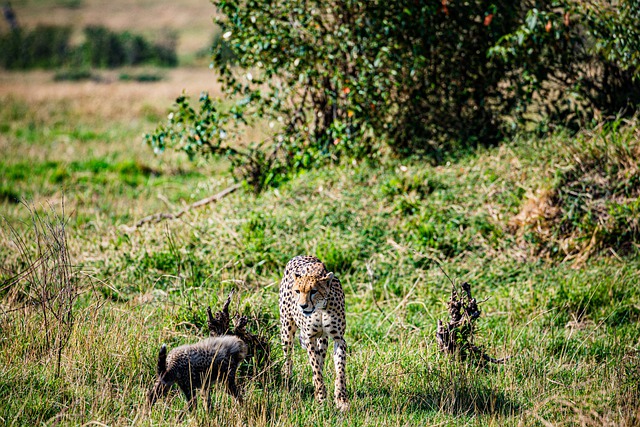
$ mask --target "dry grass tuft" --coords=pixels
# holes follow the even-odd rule
[[[543,238],[549,239],[552,234],[552,230],[553,222],[559,212],[558,207],[553,205],[553,192],[547,189],[538,189],[535,193],[529,192],[525,195],[525,199],[518,214],[514,216],[509,220],[508,225],[516,234],[520,245],[524,243],[524,235],[526,231],[532,230]]]

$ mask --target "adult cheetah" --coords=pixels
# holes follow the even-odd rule
[[[321,403],[325,400],[327,394],[323,379],[323,368],[330,336],[334,340],[335,390],[335,403],[339,409],[345,411],[349,406],[346,394],[345,368],[346,362],[346,343],[343,337],[346,325],[345,317],[344,294],[340,281],[330,272],[318,258],[311,256],[296,256],[287,263],[280,287],[279,304],[281,323],[281,336],[285,357],[284,374],[289,378],[292,373],[292,351],[295,332],[300,328],[300,342],[307,351],[313,372],[313,379],[316,399]]]

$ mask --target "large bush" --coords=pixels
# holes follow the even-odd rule
[[[479,139],[494,139],[500,135],[498,119],[504,106],[499,86],[506,69],[487,59],[487,52],[503,35],[516,28],[520,21],[521,8],[511,2],[470,2],[348,1],[327,7],[326,2],[297,0],[284,2],[238,1],[215,2],[225,17],[220,23],[242,71],[220,64],[229,93],[257,93],[257,111],[273,117],[285,116],[284,138],[308,140],[313,149],[321,151],[348,151],[358,156],[376,151],[380,140],[389,141],[396,151],[440,153],[453,139],[473,143]],[[263,82],[269,82],[269,90],[263,91]]]
[[[604,116],[624,109],[631,114],[640,102],[640,85],[637,79],[640,60],[634,48],[640,32],[635,24],[638,12],[635,2],[621,2],[616,9],[571,1],[455,1],[425,2],[403,1],[347,1],[329,4],[313,0],[261,1],[213,1],[219,9],[224,45],[233,50],[234,63],[224,60],[228,53],[219,48],[213,58],[228,96],[239,101],[230,109],[207,98],[199,111],[192,109],[186,115],[180,104],[167,123],[146,139],[159,151],[169,144],[190,153],[235,153],[232,135],[238,125],[254,125],[254,119],[264,120],[273,131],[273,142],[266,142],[269,151],[260,155],[270,161],[260,167],[265,171],[276,165],[279,170],[309,166],[318,160],[340,156],[371,157],[387,145],[400,154],[430,154],[437,160],[447,152],[498,140],[527,121],[533,121],[542,129],[550,123],[583,125],[597,112]],[[626,50],[617,49],[622,42]]]
[[[489,52],[489,57],[509,66],[513,71],[503,79],[512,95],[511,119],[518,121],[534,121],[545,130],[551,125],[559,124],[575,129],[614,115],[633,115],[640,104],[640,45],[640,2],[636,0],[608,1],[601,0],[586,2],[575,0],[549,2],[547,7],[532,7],[527,10],[521,25],[504,36]]]

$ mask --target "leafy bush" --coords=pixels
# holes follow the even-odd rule
[[[88,80],[96,78],[89,69],[82,68],[69,68],[71,69],[62,70],[55,73],[54,80],[57,81],[75,81]]]
[[[213,59],[222,73],[229,95],[254,95],[255,113],[271,120],[283,119],[278,129],[286,140],[301,141],[299,149],[319,155],[347,153],[359,157],[378,152],[381,140],[387,140],[396,151],[438,153],[451,147],[451,140],[463,140],[472,144],[482,139],[492,139],[499,135],[495,98],[502,97],[497,85],[506,73],[487,60],[486,53],[504,34],[518,26],[519,9],[510,2],[500,2],[490,6],[483,1],[439,3],[349,1],[328,9],[322,2],[295,1],[283,2],[215,2],[225,18],[219,21],[230,47],[236,55],[239,71],[221,62],[221,49]],[[503,14],[487,20],[497,9]]]
[[[184,97],[180,97],[169,121],[146,139],[159,152],[170,146],[191,155],[225,154],[240,160],[251,184],[258,190],[264,185],[277,182],[291,169],[308,168],[327,160],[347,156],[375,158],[386,140],[398,152],[427,152],[438,156],[456,140],[492,139],[499,134],[490,104],[484,98],[500,95],[497,89],[501,75],[492,71],[485,54],[506,30],[516,26],[518,13],[510,11],[508,17],[496,20],[490,29],[481,18],[492,12],[481,1],[447,6],[409,2],[347,2],[328,9],[323,2],[294,0],[285,2],[214,2],[221,12],[222,42],[214,50],[214,65],[221,74],[226,94],[237,102],[228,114],[222,114],[221,105],[202,97],[200,112],[184,110]],[[274,133],[272,139],[255,144],[252,149],[239,153],[220,141],[219,134],[228,137],[240,127],[253,124],[258,120],[265,120]],[[234,66],[228,60],[229,47],[235,59]],[[212,135],[204,135],[202,129],[214,129]],[[515,10],[505,1],[502,10]]]
[[[606,115],[626,108],[631,113],[640,103],[640,84],[636,79],[640,63],[636,48],[640,32],[634,22],[639,12],[633,1],[622,2],[618,12],[602,2],[548,1],[495,1],[387,2],[350,0],[329,8],[321,1],[293,0],[278,2],[216,0],[223,40],[214,49],[214,65],[221,75],[227,97],[238,100],[231,114],[220,114],[220,105],[210,101],[203,103],[193,122],[169,123],[146,139],[157,149],[163,150],[167,144],[190,154],[212,154],[211,146],[220,144],[209,140],[184,145],[181,132],[192,132],[204,119],[210,128],[238,131],[244,126],[267,122],[274,136],[248,152],[260,167],[250,169],[251,180],[259,186],[274,180],[265,177],[276,167],[280,176],[285,171],[309,167],[344,156],[374,159],[387,146],[398,154],[427,154],[439,161],[446,154],[497,141],[517,127],[533,119],[541,130],[550,122],[580,126],[591,122],[596,111]],[[172,138],[164,138],[173,125]],[[222,150],[233,158],[238,153]],[[235,61],[229,62],[229,48]]]
[[[560,124],[576,130],[595,120],[618,114],[622,111],[629,115],[633,114],[640,104],[640,29],[637,25],[640,14],[640,6],[636,0],[628,0],[614,3],[602,0],[587,2],[564,0],[565,1],[543,3],[529,9],[523,23],[514,31],[506,35],[489,52],[490,58],[500,58],[503,64],[514,64],[517,72],[504,81],[509,84],[508,90],[516,95],[512,100],[515,120],[526,121],[533,117],[536,122],[544,124]]]
[[[144,73],[133,74],[127,73],[123,73],[119,75],[119,80],[122,81],[150,82],[155,82],[160,81],[164,78],[157,73],[143,72]]]

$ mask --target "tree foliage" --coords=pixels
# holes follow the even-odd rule
[[[182,97],[168,123],[146,139],[159,151],[169,144],[190,153],[226,153],[236,157],[232,134],[243,126],[266,125],[271,129],[272,139],[261,142],[261,155],[248,150],[259,170],[257,176],[267,173],[273,178],[252,180],[257,188],[289,170],[314,165],[320,160],[345,156],[374,158],[385,146],[397,154],[428,155],[437,160],[451,150],[496,142],[525,122],[533,120],[542,128],[550,123],[582,125],[590,121],[596,111],[602,115],[614,114],[624,108],[632,112],[640,102],[638,43],[637,0],[579,2],[575,0],[547,1],[474,1],[444,0],[427,2],[350,0],[326,2],[310,0],[265,1],[251,0],[215,0],[223,42],[214,49],[213,64],[220,75],[228,100],[235,102],[232,107],[204,97],[199,111],[184,109]],[[185,143],[202,129],[202,121],[208,121],[207,129],[215,129],[211,139]],[[228,61],[230,50],[235,61]],[[227,139],[221,142],[221,130]]]
[[[512,71],[504,81],[508,84],[514,100],[511,118],[518,124],[528,119],[533,109],[539,125],[560,124],[576,130],[596,120],[619,114],[633,115],[640,104],[640,28],[637,24],[640,17],[640,3],[636,0],[608,1],[599,0],[589,1],[568,0],[551,2],[545,7],[533,7],[527,10],[521,25],[504,36],[489,52],[489,59],[499,59],[502,64],[511,64]]]

